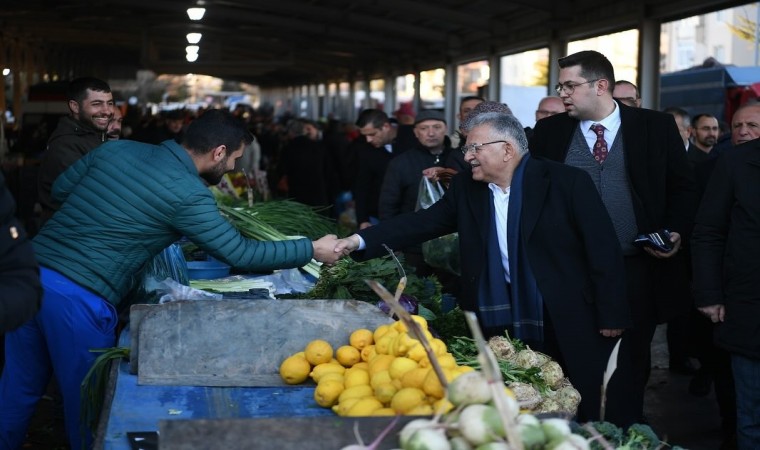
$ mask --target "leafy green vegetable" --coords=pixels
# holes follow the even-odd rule
[[[243,236],[262,241],[279,241],[291,239],[290,237],[260,219],[248,208],[232,208],[218,204],[220,210],[235,226]],[[305,271],[316,278],[320,276],[320,266],[316,261],[312,260],[301,268]]]

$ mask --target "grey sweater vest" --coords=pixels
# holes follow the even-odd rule
[[[622,132],[618,133],[603,164],[596,162],[583,134],[578,126],[574,134],[564,163],[585,170],[591,177],[611,218],[624,255],[635,254],[639,252],[632,244],[637,235],[637,226],[633,208],[630,183],[627,176],[626,165],[622,140]]]

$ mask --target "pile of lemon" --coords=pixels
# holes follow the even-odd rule
[[[285,359],[280,366],[280,376],[287,384],[299,384],[311,377],[317,384],[313,397],[320,406],[333,409],[340,416],[429,415],[439,411],[446,412],[453,406],[445,399],[445,391],[440,382],[421,343],[409,335],[406,325],[399,321],[392,324],[382,325],[373,331],[366,329],[358,329],[351,333],[348,345],[341,346],[334,351],[330,344],[323,340],[310,341],[304,350]],[[432,336],[427,329],[427,322],[420,316],[412,316],[424,331],[448,382],[464,373],[472,371],[471,367],[457,365],[455,359],[448,351],[444,342]]]

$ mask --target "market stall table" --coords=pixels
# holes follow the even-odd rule
[[[319,407],[313,399],[314,385],[286,386],[279,379],[277,367],[284,357],[301,350],[312,339],[325,339],[334,346],[346,344],[351,330],[362,327],[373,328],[391,320],[372,305],[363,302],[336,300],[225,300],[206,302],[179,302],[162,305],[140,305],[142,317],[122,332],[118,346],[138,348],[139,352],[133,354],[131,363],[123,360],[114,364],[95,447],[110,450],[131,449],[127,434],[134,432],[157,432],[161,420],[309,417],[335,417],[331,410]],[[209,351],[225,347],[224,359],[215,361],[208,357]],[[263,342],[244,342],[258,335]],[[161,329],[151,325],[164,324]],[[134,373],[136,358],[138,373]],[[198,355],[193,360],[187,355]]]

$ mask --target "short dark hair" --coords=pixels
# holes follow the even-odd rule
[[[717,118],[717,117],[714,116],[710,114],[705,113],[701,113],[692,117],[691,122],[691,126],[696,127],[700,119],[705,118],[712,118],[719,122]]]
[[[558,59],[558,64],[560,68],[564,68],[576,66],[580,66],[580,75],[588,80],[597,79],[606,79],[609,83],[609,90],[611,94],[615,84],[614,70],[610,61],[602,54],[595,51],[588,50],[579,52]]]
[[[92,77],[82,77],[72,80],[69,84],[67,90],[67,96],[68,100],[72,100],[81,103],[87,96],[87,91],[90,90],[100,92],[110,93],[111,91],[109,84],[102,80]]]
[[[472,96],[466,96],[461,98],[460,101],[460,106],[467,101],[478,100],[482,102],[486,101],[484,97],[479,96],[475,95],[470,95]]]
[[[198,155],[206,154],[220,145],[225,145],[229,152],[237,150],[241,144],[246,145],[253,141],[253,136],[248,130],[244,122],[227,111],[218,109],[205,111],[199,118],[192,121],[185,132],[182,139],[182,145],[189,150]]]
[[[362,128],[370,124],[375,128],[382,128],[384,124],[390,123],[389,119],[386,113],[380,110],[376,109],[366,109],[362,111],[357,119],[356,124],[357,127]]]

